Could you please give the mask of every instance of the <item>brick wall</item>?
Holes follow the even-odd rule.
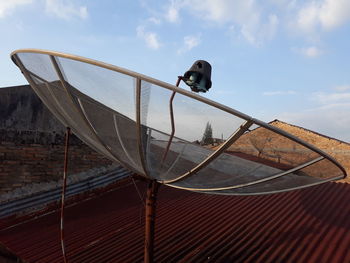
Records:
[[[53,116],[28,85],[14,87],[0,88],[0,194],[27,184],[41,182],[45,182],[57,180],[62,177],[63,170],[64,150],[64,135],[65,127]],[[70,142],[69,161],[69,173],[79,173],[87,170],[112,164],[112,162],[97,153],[86,145],[73,135]]]
[[[57,180],[61,178],[63,173],[64,147],[64,137],[59,135],[54,135],[51,133],[24,132],[25,136],[19,132],[10,133],[5,131],[0,131],[0,194],[25,185],[30,183],[45,182]],[[86,171],[92,168],[106,166],[113,163],[96,152],[82,142],[72,134],[70,142],[68,172],[72,174]],[[16,136],[8,136],[12,134]]]

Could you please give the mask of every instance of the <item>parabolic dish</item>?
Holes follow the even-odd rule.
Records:
[[[225,106],[172,85],[119,67],[72,55],[49,51],[27,49],[14,51],[11,56],[14,62],[21,70],[36,93],[57,118],[83,141],[97,151],[113,161],[117,161],[136,173],[145,177],[173,187],[189,190],[214,194],[247,195],[274,193],[297,189],[347,177],[343,167],[329,155],[315,147],[275,127]],[[205,139],[204,132],[207,125],[211,127],[213,136]],[[172,95],[174,99],[170,102]]]

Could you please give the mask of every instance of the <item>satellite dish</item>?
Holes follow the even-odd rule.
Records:
[[[32,49],[16,50],[11,54],[12,58],[23,73],[36,93],[58,119],[88,145],[111,160],[116,161],[138,174],[176,188],[212,194],[239,195],[252,195],[274,193],[297,189],[343,178],[347,175],[344,169],[334,158],[319,149],[275,127],[228,107],[175,86],[116,66],[81,57],[56,52]],[[209,125],[211,130],[211,137],[204,143],[205,128]],[[190,74],[198,72],[191,68],[185,79],[190,80]],[[211,87],[210,76],[206,84],[207,89]]]
[[[343,167],[329,155],[317,148],[277,128],[230,108],[178,87],[181,79],[196,92],[206,92],[211,86],[211,67],[202,61],[197,61],[183,77],[179,77],[176,86],[112,65],[81,57],[56,52],[31,49],[13,51],[11,58],[20,69],[36,93],[51,111],[67,128],[67,136],[70,129],[83,141],[91,147],[111,160],[119,162],[129,169],[149,180],[145,205],[145,243],[144,258],[145,262],[153,262],[155,206],[157,190],[160,183],[177,188],[205,193],[231,195],[252,195],[282,192],[311,186],[347,177]],[[61,242],[63,257],[66,262],[63,221],[65,182],[62,188],[61,225]]]

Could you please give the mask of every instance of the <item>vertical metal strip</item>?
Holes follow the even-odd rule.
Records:
[[[170,98],[169,103],[170,116],[171,124],[172,131],[168,142],[167,145],[166,149],[163,155],[161,166],[162,166],[166,158],[171,144],[175,133],[175,123],[173,109],[173,101],[176,94],[176,90],[175,92],[174,90]],[[179,76],[177,81],[176,83],[176,87],[178,87],[183,77]]]
[[[170,136],[165,150],[162,159],[162,165],[166,158],[171,144],[175,133],[175,123],[173,109],[173,101],[176,94],[176,92],[174,91],[171,96],[169,102],[169,108],[170,114],[171,126],[172,130]]]
[[[70,129],[71,128],[67,127],[65,145],[64,169],[63,174],[62,190],[61,201],[61,205],[60,226],[60,237],[62,252],[63,259],[64,263],[67,263],[66,253],[65,249],[64,238],[64,206],[66,187],[66,182],[68,166],[68,149],[69,143]],[[16,56],[18,55],[13,56],[17,63],[16,64],[21,70],[21,71],[28,81],[34,90],[35,87],[35,90],[40,90],[36,87],[36,83],[33,80],[28,72],[22,63],[22,61]]]
[[[141,113],[141,87],[141,79],[136,79],[136,122],[137,136],[137,140],[140,158],[142,167],[146,176],[150,179],[150,177],[146,164],[145,158],[145,154],[142,141],[142,134]]]
[[[61,203],[60,224],[60,234],[62,253],[64,263],[67,263],[66,251],[65,246],[64,239],[65,241],[64,228],[64,213],[65,201],[66,187],[67,181],[68,161],[68,157],[69,143],[70,135],[71,131],[69,127],[67,127],[66,132],[65,140],[64,161],[64,166],[63,177],[62,186]]]
[[[151,145],[152,133],[152,129],[148,127],[147,126],[148,133],[147,144],[146,148],[146,152],[149,153],[151,152]],[[146,159],[147,164],[151,163],[149,155],[148,156],[147,154]]]

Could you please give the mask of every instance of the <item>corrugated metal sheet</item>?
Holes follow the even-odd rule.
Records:
[[[59,201],[61,197],[62,190],[61,188],[57,188],[47,191],[39,192],[29,196],[16,199],[2,203],[0,203],[0,218],[7,217],[11,215],[21,213],[27,210],[37,207],[41,208],[46,205],[55,202]],[[84,193],[88,191],[92,191],[97,188],[105,187],[122,179],[132,175],[132,173],[124,168],[120,166],[108,173],[97,174],[97,176],[89,178],[85,180],[67,185],[66,198],[79,194]]]
[[[273,195],[240,197],[207,195],[177,190],[162,186],[159,193],[156,227],[155,254],[156,262],[314,262],[350,262],[350,184],[329,183],[323,185],[303,190]],[[70,207],[66,211],[66,243],[69,262],[139,262],[143,260],[143,239],[144,229],[143,206],[133,185],[129,185],[95,198]],[[59,239],[59,215],[55,213],[0,231],[1,243],[28,262],[62,262]],[[145,184],[139,183],[139,187],[145,190]]]

